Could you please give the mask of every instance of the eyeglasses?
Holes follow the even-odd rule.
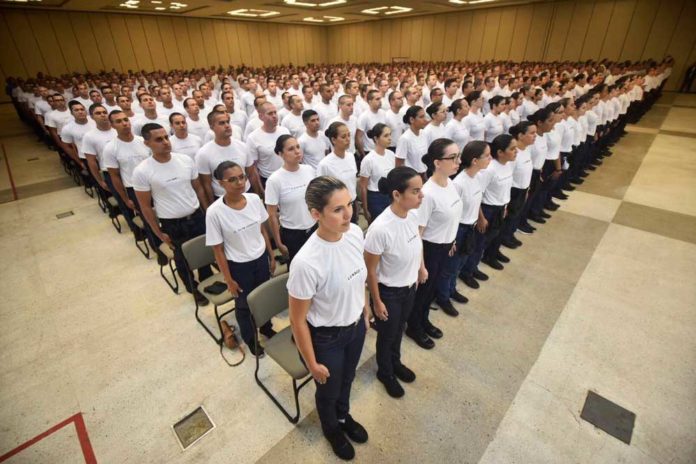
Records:
[[[461,155],[457,154],[455,155],[441,158],[441,160],[450,160],[455,161],[459,160],[460,156]]]
[[[243,183],[247,179],[247,175],[246,174],[242,174],[238,176],[232,176],[226,179],[222,179],[223,182],[226,182],[231,184],[238,183]]]

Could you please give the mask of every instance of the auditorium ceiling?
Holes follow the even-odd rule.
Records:
[[[445,13],[515,4],[531,3],[538,0],[347,0],[182,0],[178,1],[160,0],[0,0],[0,6],[68,11],[117,12],[140,14],[170,15],[191,17],[224,18],[239,20],[297,24],[336,25],[400,17]]]

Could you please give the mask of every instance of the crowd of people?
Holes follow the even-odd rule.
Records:
[[[263,356],[255,330],[268,339],[276,334],[270,322],[256,328],[245,298],[274,275],[277,258],[289,264],[289,315],[296,346],[316,385],[316,404],[324,434],[338,458],[351,459],[355,453],[351,442],[366,443],[369,433],[350,414],[350,391],[366,335],[371,323],[377,332],[377,377],[392,398],[404,396],[403,383],[415,382],[416,374],[400,359],[403,333],[422,349],[432,350],[445,331],[430,320],[431,308],[458,317],[458,305],[468,303],[458,279],[473,291],[489,278],[479,264],[501,271],[510,260],[502,250],[522,247],[521,234],[531,234],[550,219],[560,203],[612,154],[612,147],[625,133],[625,124],[637,122],[657,99],[673,65],[668,58],[662,62],[509,63],[421,63],[287,66],[160,72],[79,74],[57,77],[40,75],[35,79],[8,79],[8,90],[21,118],[59,155],[65,167],[105,205],[112,196],[131,231],[155,249],[160,264],[168,259],[159,251],[162,242],[172,248],[181,280],[199,304],[207,304],[196,283],[214,273],[210,265],[191,272],[183,259],[182,244],[203,234],[232,297],[242,338],[252,353]],[[368,226],[365,232],[357,225],[361,214]],[[143,219],[144,229],[133,224],[137,215]]]

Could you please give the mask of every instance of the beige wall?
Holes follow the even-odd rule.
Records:
[[[31,11],[20,9],[0,9],[0,69],[4,75],[21,76],[35,75],[39,71],[56,75],[76,71],[95,71],[114,68],[119,70],[187,68],[244,63],[248,65],[260,66],[292,62],[298,64],[327,62],[327,28],[313,26],[270,24],[211,19],[181,18],[166,16],[44,11]]]
[[[676,58],[674,76],[669,83],[672,88],[680,81],[685,68],[696,59],[696,2],[692,0],[568,0],[555,2],[483,9],[453,14],[424,16],[334,27],[329,28],[329,57],[334,62],[350,62],[387,61],[399,57],[425,61],[452,60],[482,61],[495,59],[556,61],[561,60],[611,59],[634,60],[649,58],[659,59],[668,53]]]

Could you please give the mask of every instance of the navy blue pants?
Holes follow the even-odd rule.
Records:
[[[408,320],[408,325],[409,329],[417,334],[423,334],[426,327],[429,323],[430,304],[435,300],[437,285],[443,277],[442,275],[449,252],[452,246],[452,243],[432,243],[423,239],[423,245],[424,265],[428,272],[428,278],[426,282],[418,286],[415,297],[413,308]]]
[[[269,280],[271,275],[270,270],[268,253],[264,252],[260,257],[252,261],[241,263],[237,263],[229,260],[227,261],[231,276],[236,281],[243,291],[239,293],[235,300],[235,315],[240,328],[241,336],[245,343],[249,346],[254,346],[255,340],[255,327],[247,301],[247,296],[255,289],[263,283]],[[270,320],[261,328],[269,329],[273,326]]]
[[[400,347],[405,326],[412,309],[416,292],[416,283],[409,287],[390,287],[379,283],[379,291],[380,297],[388,312],[388,319],[384,321],[375,317],[375,326],[377,330],[376,353],[376,359],[378,367],[377,377],[381,379],[390,379],[394,374],[394,367],[401,366]]]

